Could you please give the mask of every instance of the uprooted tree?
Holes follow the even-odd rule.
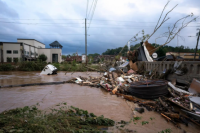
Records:
[[[176,5],[172,8],[164,15],[164,12],[170,1],[168,1],[164,7],[159,18],[155,27],[152,33],[150,34],[145,34],[144,30],[143,30],[139,32],[131,38],[129,40],[121,50],[118,55],[119,56],[121,56],[121,53],[128,44],[131,43],[139,41],[143,43],[146,47],[149,53],[149,55],[151,55],[158,49],[163,46],[164,46],[172,41],[181,31],[182,30],[186,27],[188,26],[188,24],[196,20],[199,17],[194,17],[193,13],[192,13],[189,15],[187,15],[175,21],[176,22],[168,27],[168,31],[165,32],[155,39],[157,39],[162,37],[166,37],[166,39],[164,43],[157,47],[156,48],[151,45],[148,41],[158,30],[162,25],[170,19],[171,18],[167,16],[178,6],[178,4]],[[129,61],[133,59],[133,60],[137,61],[136,57],[133,57],[135,53],[129,49],[128,53],[127,54]],[[117,60],[115,60],[112,64],[113,67],[115,65]],[[177,25],[180,24],[181,22],[181,25]],[[138,35],[141,34],[140,36]]]
[[[181,30],[188,26],[188,24],[196,20],[199,17],[194,17],[193,13],[190,13],[192,14],[183,17],[177,20],[174,24],[169,26],[168,29],[169,30],[165,32],[158,37],[156,39],[160,38],[165,37],[167,38],[165,42],[158,47],[148,52],[151,54],[152,53],[161,47],[164,46],[169,43],[179,34]],[[168,1],[164,7],[159,18],[155,27],[152,33],[150,34],[144,34],[144,30],[142,30],[142,35],[141,37],[137,37],[140,32],[138,33],[129,40],[130,42],[134,42],[140,40],[142,42],[148,42],[148,41],[157,31],[164,23],[170,19],[170,17],[168,17],[169,13],[171,13],[178,5],[178,4],[176,5],[163,16],[163,14],[170,1]],[[181,25],[177,25],[180,23],[181,23]],[[188,19],[188,18],[192,18],[189,20]],[[186,21],[187,19],[188,21]]]

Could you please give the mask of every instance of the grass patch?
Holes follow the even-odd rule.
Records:
[[[146,121],[142,121],[142,125],[148,124],[150,122]]]
[[[133,117],[133,122],[136,120],[141,120],[142,117]]]
[[[160,132],[157,133],[171,133],[173,131],[170,129],[166,129],[164,130],[163,130]]]
[[[155,118],[150,117],[150,120],[154,120]]]
[[[0,133],[15,132],[26,132],[33,133],[35,132],[40,133],[59,132],[63,133],[67,132],[78,133],[86,133],[84,132],[92,133],[101,132],[101,130],[97,127],[100,126],[114,126],[115,122],[113,120],[100,116],[98,117],[92,113],[88,113],[88,111],[73,107],[73,106],[70,107],[66,106],[66,103],[62,103],[59,109],[52,108],[50,113],[48,113],[38,110],[36,106],[26,106],[23,108],[18,108],[3,112],[0,115]]]
[[[13,66],[10,64],[1,64],[0,67],[0,71],[10,71],[15,69],[14,66]]]

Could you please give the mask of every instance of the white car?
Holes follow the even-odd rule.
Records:
[[[45,66],[41,73],[39,74],[52,75],[53,74],[57,74],[57,68],[54,66],[50,64],[46,66]]]

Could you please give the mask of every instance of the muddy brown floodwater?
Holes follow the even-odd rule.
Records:
[[[103,90],[99,88],[93,88],[86,86],[81,86],[74,84],[62,84],[60,85],[32,86],[28,87],[24,87],[4,88],[0,89],[0,112],[18,107],[30,106],[38,103],[40,104],[39,109],[43,110],[47,110],[52,107],[55,107],[58,103],[65,102],[70,105],[92,112],[97,115],[103,115],[108,118],[118,121],[124,120],[125,121],[129,121],[133,115],[131,108],[133,109],[139,105],[127,101],[127,102],[123,99],[114,95],[111,95]],[[162,116],[155,112],[145,110],[144,114],[140,114],[134,111],[137,116],[142,117],[141,120],[137,120],[136,122],[132,122],[124,127],[125,128],[136,131],[138,133],[157,133],[169,128],[175,133],[182,133],[184,129],[187,133],[196,133],[200,132],[200,128],[190,123],[188,127],[181,124],[181,130],[177,128],[171,123],[166,121]],[[60,81],[65,81],[78,76],[88,76],[97,77],[102,76],[98,73],[94,72],[87,72],[89,73],[82,72],[70,73],[60,72],[56,75],[40,75],[39,72],[19,72],[15,71],[13,72],[0,72],[0,85],[11,85],[33,83],[47,82]],[[124,132],[119,130],[115,127],[111,127],[108,131],[117,133]],[[149,123],[145,125],[142,125],[142,121],[148,121]],[[149,119],[153,117],[153,120]]]

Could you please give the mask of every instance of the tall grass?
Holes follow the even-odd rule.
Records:
[[[46,62],[38,61],[21,61],[14,65],[8,64],[1,64],[0,67],[0,71],[10,71],[14,70],[23,71],[42,71],[43,69],[47,64]],[[52,65],[54,65],[58,70],[59,71],[66,71],[77,72],[75,71],[80,72],[91,71],[91,70],[86,68],[85,66],[86,65],[81,63],[77,63],[74,61],[71,63],[64,62],[60,64],[58,63],[52,63]],[[99,66],[97,65],[88,64],[88,65],[90,68],[94,68],[98,70],[99,68]]]
[[[92,113],[88,113],[88,111],[73,107],[73,106],[70,107],[66,106],[66,103],[62,103],[57,105],[60,109],[53,108],[52,107],[51,112],[48,113],[38,110],[36,106],[26,106],[23,108],[18,108],[3,112],[0,115],[0,133],[14,132],[39,133],[54,133],[58,132],[63,133],[100,133],[101,130],[97,127],[102,126],[114,126],[115,122],[111,119],[105,118],[102,116],[97,117]]]
[[[33,62],[35,61],[22,61],[24,62],[19,62],[18,65],[17,70],[24,71],[42,71],[42,69],[48,64],[45,62],[39,61]]]
[[[10,64],[1,64],[0,67],[0,71],[11,71],[15,69],[15,67]]]

